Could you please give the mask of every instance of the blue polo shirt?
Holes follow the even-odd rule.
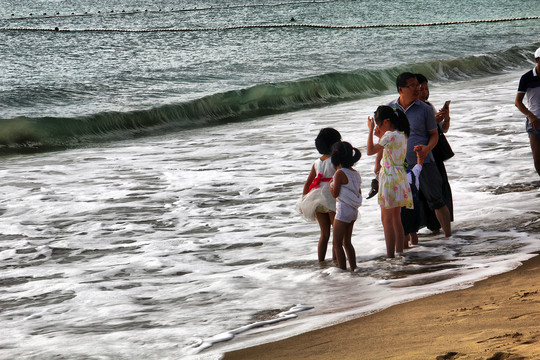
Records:
[[[409,121],[410,129],[410,135],[407,140],[407,151],[406,158],[409,168],[412,168],[416,163],[417,157],[413,146],[420,145],[427,145],[430,138],[429,131],[437,129],[437,125],[433,108],[431,106],[420,100],[416,100],[405,110],[399,103],[399,98],[387,104],[393,108],[399,108],[406,114]],[[430,152],[424,161],[425,163],[434,162],[434,158],[431,152]]]
[[[525,97],[528,105],[528,109],[535,115],[540,118],[540,77],[539,77],[535,66],[535,68],[529,71],[523,75],[520,79],[518,87],[518,93],[525,93]],[[528,118],[526,126],[528,131],[532,129],[531,128]]]

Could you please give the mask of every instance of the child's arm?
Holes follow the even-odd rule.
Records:
[[[317,174],[316,173],[314,166],[312,166],[310,173],[304,185],[303,192],[302,196],[303,195],[306,195],[308,192],[310,186]]]
[[[427,155],[422,152],[422,145],[417,145],[412,149],[416,152],[417,158],[417,164],[421,165],[422,166],[424,162],[426,156]]]
[[[381,163],[383,152],[384,151],[379,151],[376,156],[375,164],[374,169],[374,173],[378,175],[382,166],[381,167]]]
[[[337,198],[339,195],[341,187],[342,184],[346,184],[348,183],[348,179],[344,172],[340,170],[337,170],[334,176],[333,182],[331,179],[329,184],[330,188],[330,192],[334,198]]]
[[[416,164],[411,170],[414,174],[417,181],[418,183],[419,176],[422,170],[422,164]],[[416,187],[419,188],[419,184],[417,183],[416,182]]]
[[[367,143],[367,153],[368,155],[372,155],[377,154],[385,148],[380,145],[378,144],[374,144],[373,140],[373,136],[375,127],[375,122],[373,118],[369,117],[368,118],[368,125],[369,131]]]
[[[417,157],[417,164],[412,168],[412,172],[414,173],[416,179],[416,183],[415,184],[418,190],[420,188],[419,179],[420,173],[421,173],[425,157],[426,156],[422,156],[422,154],[417,144],[414,148],[415,153],[416,151]]]

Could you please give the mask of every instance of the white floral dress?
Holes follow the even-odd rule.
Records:
[[[382,167],[379,174],[379,180],[378,203],[386,209],[398,207],[405,207],[411,209],[413,208],[413,200],[409,183],[407,179],[406,171],[404,164],[407,147],[407,139],[404,133],[399,131],[387,131],[380,139],[379,144],[384,147],[382,161]]]

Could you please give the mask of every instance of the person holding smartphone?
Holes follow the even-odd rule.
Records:
[[[433,150],[434,159],[442,179],[442,189],[444,201],[449,211],[450,221],[454,220],[453,211],[453,202],[452,193],[448,178],[444,161],[439,152]],[[449,110],[450,100],[448,100],[439,111],[435,113],[435,118],[438,126],[443,133],[449,132],[450,124],[450,112]],[[427,206],[425,198],[422,197],[424,213],[425,218],[423,219],[428,229],[435,233],[441,232],[440,231],[441,226],[433,210],[432,210]],[[419,91],[419,99],[432,107],[435,112],[436,109],[428,100],[430,93],[428,83],[428,79],[422,74],[415,74],[420,86]]]

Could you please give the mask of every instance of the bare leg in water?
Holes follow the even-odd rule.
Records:
[[[400,207],[396,207],[388,209],[385,208],[381,208],[381,217],[383,225],[384,232],[387,250],[387,257],[391,258],[395,257],[395,253],[402,253],[404,243],[403,236],[404,230],[401,221],[400,211]]]
[[[336,255],[338,267],[344,270],[346,269],[346,259],[348,257],[351,270],[353,272],[356,268],[356,257],[355,250],[352,244],[352,233],[354,222],[348,223],[339,220],[335,220],[333,226],[333,246],[335,255]],[[345,254],[348,256],[346,258]]]
[[[452,235],[451,228],[450,213],[448,208],[445,204],[445,206],[435,210],[435,214],[437,218],[437,219],[441,225],[445,237],[449,237]]]
[[[533,134],[529,134],[530,143],[533,156],[534,164],[536,170],[539,175],[540,175],[540,137],[537,136]]]
[[[319,262],[324,262],[330,237],[331,233],[331,226],[334,220],[335,212],[331,212],[325,213],[315,212],[317,220],[320,227],[320,238],[318,244],[318,258]],[[335,262],[336,258],[334,252],[332,258]]]

